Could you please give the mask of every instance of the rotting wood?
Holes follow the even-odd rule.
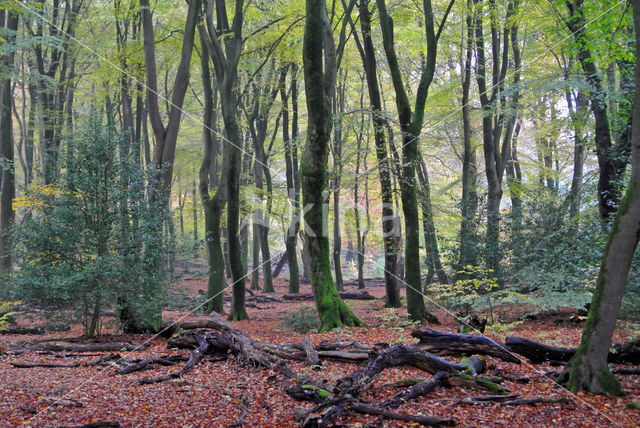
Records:
[[[411,335],[421,340],[416,346],[424,350],[437,355],[453,355],[476,354],[488,355],[499,358],[505,361],[520,364],[520,359],[511,352],[507,346],[486,336],[448,333],[428,328],[414,330]]]

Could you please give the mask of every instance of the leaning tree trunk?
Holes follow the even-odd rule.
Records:
[[[335,61],[332,37],[325,27],[326,4],[324,0],[306,0],[306,14],[303,49],[303,58],[308,116],[308,130],[301,170],[303,198],[305,207],[305,222],[309,230],[307,234],[308,247],[311,259],[311,273],[312,287],[320,319],[319,331],[324,331],[344,325],[351,326],[362,325],[361,321],[341,299],[331,276],[330,248],[327,231],[323,229],[324,218],[323,209],[323,191],[327,183],[327,167],[329,143],[331,130],[329,100],[335,85]],[[323,47],[328,47],[325,52],[328,65],[324,71]],[[326,94],[325,89],[331,93]]]
[[[587,320],[583,332],[581,343],[577,353],[572,359],[568,367],[569,375],[568,387],[571,391],[586,390],[593,393],[617,395],[622,395],[620,383],[611,372],[607,364],[607,358],[630,266],[640,235],[640,17],[640,0],[633,0],[633,15],[636,32],[636,69],[635,76],[636,84],[632,126],[632,171],[631,179],[624,198],[617,213],[604,254]]]

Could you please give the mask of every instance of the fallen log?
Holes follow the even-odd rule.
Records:
[[[414,330],[411,335],[421,341],[414,346],[437,355],[451,355],[478,354],[487,355],[499,358],[505,361],[520,364],[520,359],[513,354],[505,345],[486,336],[448,333],[428,328]]]
[[[309,365],[318,365],[320,362],[318,352],[315,350],[308,337],[305,337],[303,344],[304,351],[306,355],[306,360]]]
[[[526,338],[507,336],[505,343],[512,351],[521,355],[527,358],[533,363],[542,363],[546,362],[555,363],[564,363],[569,361],[577,351],[577,348],[556,347],[548,345]],[[615,363],[640,364],[640,339],[635,341],[622,344],[613,345],[613,350],[608,353],[608,362]]]
[[[188,361],[189,357],[178,355],[173,356],[156,357],[152,356],[143,358],[132,362],[121,369],[111,373],[110,376],[127,374],[147,369],[151,365],[174,366],[183,361]]]
[[[347,407],[359,413],[381,416],[384,418],[419,424],[426,426],[451,426],[456,424],[455,420],[423,415],[413,415],[395,412],[389,410],[379,406],[359,401],[350,396],[344,396],[319,405],[312,409],[301,417],[303,427],[324,427],[333,426],[335,422]]]
[[[407,422],[416,423],[427,426],[452,426],[456,425],[455,419],[447,419],[438,417],[422,415],[413,415],[400,413],[389,411],[373,405],[360,402],[355,402],[350,405],[356,412],[364,414],[378,415],[385,418]]]
[[[148,348],[148,344],[134,345],[127,343],[116,342],[106,343],[92,343],[84,344],[60,341],[53,341],[51,342],[44,342],[28,347],[4,351],[4,353],[17,355],[30,352],[46,351],[51,352],[65,352],[69,351],[76,352],[103,352],[126,351],[142,351]]]
[[[349,300],[375,300],[376,298],[365,290],[366,291],[352,292],[339,292],[341,298]],[[282,299],[289,301],[314,301],[314,296],[311,294],[285,294]]]
[[[120,356],[117,354],[109,354],[100,357],[96,360],[85,363],[62,364],[58,363],[22,363],[12,362],[11,365],[16,368],[34,368],[38,367],[43,368],[69,368],[88,367],[97,365],[102,364],[109,361],[120,359]]]
[[[179,370],[166,375],[152,378],[143,378],[137,381],[136,385],[140,386],[141,385],[149,384],[166,381],[172,379],[179,378],[196,365],[203,357],[209,348],[209,344],[207,340],[207,336],[203,334],[196,335],[198,342],[198,347],[193,350],[186,364]]]
[[[505,341],[505,343],[509,349],[516,353],[525,357],[533,363],[541,363],[554,361],[565,362],[570,360],[576,352],[576,348],[555,347],[538,342],[530,339],[517,337],[508,336]]]
[[[350,394],[355,397],[359,394],[359,390],[371,383],[378,374],[387,368],[408,365],[418,368],[433,374],[441,371],[448,372],[460,372],[465,370],[467,366],[460,364],[449,362],[441,358],[418,349],[414,347],[398,344],[381,353],[376,357],[371,360],[367,366],[339,379],[336,384],[336,389],[341,395]]]
[[[444,385],[447,376],[446,372],[438,372],[430,379],[422,381],[401,392],[396,394],[392,397],[382,403],[380,407],[391,408],[397,408],[406,402],[423,396],[434,391],[438,388]]]
[[[20,335],[41,335],[45,334],[45,329],[41,327],[8,327],[0,330],[0,334],[5,335],[11,334]]]

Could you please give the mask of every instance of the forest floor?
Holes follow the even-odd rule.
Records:
[[[83,357],[26,353],[0,356],[0,426],[47,427],[74,426],[102,421],[117,421],[123,426],[150,427],[201,427],[240,426],[241,405],[249,408],[243,426],[299,426],[294,417],[296,407],[309,411],[315,404],[295,401],[284,392],[282,382],[274,372],[258,368],[245,368],[235,362],[233,357],[221,362],[202,361],[181,379],[137,387],[136,379],[165,374],[176,369],[165,367],[124,375],[112,376],[114,368],[108,365],[68,368],[14,368],[10,363],[23,362],[81,363],[95,360],[96,356]],[[544,375],[559,368],[548,365],[512,364],[487,356],[488,373],[498,371],[510,376],[530,378],[527,384],[505,381],[502,386],[524,398],[541,397],[545,398],[568,397],[568,402],[531,405],[505,406],[495,403],[480,405],[458,404],[457,399],[479,394],[462,388],[441,388],[417,400],[405,403],[396,411],[453,418],[462,426],[485,427],[640,427],[640,410],[627,410],[627,404],[640,399],[640,375],[619,375],[626,395],[619,398],[598,396],[582,393],[573,396]],[[367,327],[342,329],[321,334],[311,333],[307,335],[313,344],[338,338],[357,341],[368,346],[384,343],[416,343],[410,334],[416,325],[407,322],[405,309],[386,309],[383,304],[384,286],[370,286],[367,291],[380,299],[365,301],[347,301],[353,310],[367,323]],[[499,323],[487,327],[487,336],[502,340],[508,335],[525,337],[557,346],[578,346],[582,324],[569,322],[570,311],[543,314],[535,320],[517,322],[525,309],[511,307],[498,312]],[[234,324],[251,339],[278,344],[299,341],[304,337],[281,324],[283,317],[313,302],[260,303],[247,310],[251,319]],[[371,402],[379,402],[396,393],[398,389],[381,385],[409,378],[429,378],[428,374],[414,368],[391,368],[381,373],[362,398]],[[120,356],[131,359],[154,355],[189,355],[185,350],[167,350],[167,340],[159,337],[104,334],[97,340],[150,344],[149,348],[140,352],[120,352]],[[321,367],[310,367],[303,361],[288,361],[290,367],[298,373],[332,381],[356,369],[356,365],[323,360]],[[173,291],[188,308],[189,301],[196,302],[206,288],[206,278],[187,275]],[[71,330],[42,336],[8,335],[0,336],[0,351],[16,347],[20,342],[81,336],[80,325],[74,325]],[[339,422],[350,427],[376,426],[408,426],[400,423],[345,411]],[[619,343],[635,338],[640,331],[634,324],[620,323],[613,342]],[[433,327],[441,331],[458,332],[453,316],[442,310],[433,310],[443,324]],[[165,312],[165,318],[200,316],[204,313],[175,310]],[[278,279],[275,284],[277,297],[286,294],[286,280]],[[42,319],[19,317],[20,325],[40,325]],[[63,397],[66,405],[50,405],[51,397]],[[301,292],[310,293],[310,286],[303,284]],[[110,329],[107,321],[103,330]]]

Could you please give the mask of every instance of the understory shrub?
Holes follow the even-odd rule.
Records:
[[[319,327],[319,320],[317,310],[312,306],[302,306],[297,311],[289,313],[282,319],[282,326],[289,328],[298,333],[305,334]]]
[[[17,266],[13,280],[15,295],[26,303],[53,312],[63,309],[72,309],[76,319],[83,320],[86,335],[93,335],[99,327],[102,310],[117,308],[123,301],[142,321],[158,324],[166,276],[161,267],[166,248],[162,232],[166,215],[160,198],[151,197],[157,172],[144,171],[132,155],[114,157],[114,153],[126,153],[121,149],[128,143],[125,136],[117,135],[97,118],[86,119],[80,129],[65,145],[69,150],[65,166],[54,185],[28,187],[25,197],[17,201],[17,206],[25,211],[25,220],[14,232]]]

